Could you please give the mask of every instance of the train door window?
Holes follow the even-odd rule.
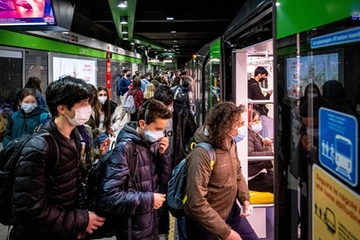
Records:
[[[29,77],[37,77],[41,79],[42,80],[41,84],[41,88],[43,92],[44,93],[49,83],[48,80],[48,63],[47,52],[43,51],[31,50],[26,50],[25,55],[25,83]]]

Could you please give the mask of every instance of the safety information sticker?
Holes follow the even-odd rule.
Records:
[[[326,172],[320,167],[314,164],[313,167],[312,208],[312,232],[313,236],[312,239],[317,240],[330,240],[334,239],[339,240],[356,240],[360,239],[360,196],[354,192],[339,181]]]

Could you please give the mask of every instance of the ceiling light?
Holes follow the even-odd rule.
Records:
[[[128,40],[128,34],[123,34],[123,40]]]
[[[173,40],[174,43],[178,41],[177,40]]]
[[[166,21],[167,20],[171,21],[175,19],[172,17],[166,17]]]
[[[171,33],[176,33],[176,31],[171,31]]]
[[[178,45],[173,46],[176,47],[178,47]]]
[[[128,22],[128,17],[126,16],[120,16],[120,24],[127,24]]]
[[[124,27],[126,26],[122,27],[122,33],[128,33],[128,27]]]
[[[119,0],[118,3],[118,5],[117,6],[121,8],[126,8],[128,5],[128,1],[126,0]]]
[[[130,43],[131,45],[135,45],[135,43],[133,42]]]

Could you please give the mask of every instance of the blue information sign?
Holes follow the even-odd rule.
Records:
[[[317,37],[311,39],[311,48],[313,49],[317,48],[330,46],[335,45],[343,44],[360,41],[360,27],[355,27],[357,28],[351,28],[346,30],[333,33]]]
[[[319,131],[319,157],[321,164],[346,182],[353,186],[357,186],[358,180],[358,131],[357,120],[352,116],[325,108],[320,108]]]

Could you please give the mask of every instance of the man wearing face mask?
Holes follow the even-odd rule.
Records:
[[[129,90],[129,86],[131,83],[131,74],[129,69],[124,69],[123,72],[123,76],[118,83],[117,89],[117,93],[120,97],[121,101],[121,103],[124,103],[124,97],[125,93]]]
[[[3,147],[6,147],[8,143],[12,140],[17,138],[25,134],[29,134],[33,133],[37,126],[38,126],[46,121],[49,115],[46,109],[41,107],[37,105],[36,98],[36,93],[33,89],[25,88],[19,92],[18,102],[20,109],[12,114],[7,124],[4,136],[3,143]]]
[[[159,209],[165,200],[165,194],[159,193],[159,185],[165,185],[171,176],[171,156],[168,148],[169,142],[167,137],[164,137],[163,132],[168,120],[172,115],[171,111],[162,103],[156,100],[152,99],[143,104],[139,110],[138,118],[137,122],[128,122],[119,133],[117,144],[100,180],[98,208],[105,213],[114,215],[120,217],[108,221],[116,221],[120,228],[116,235],[118,239],[127,239],[128,234],[132,235],[132,239],[158,239],[157,209]],[[135,154],[137,162],[135,172],[134,186],[132,191],[125,190],[129,180],[129,161],[134,159],[132,154]],[[127,233],[123,224],[119,219],[126,218],[131,215],[131,233]],[[130,139],[131,143],[123,141],[120,139]]]
[[[209,239],[214,239],[239,240],[243,239],[252,240],[259,239],[246,218],[250,204],[250,198],[246,182],[241,170],[241,163],[237,156],[236,143],[242,141],[245,137],[247,133],[247,127],[245,121],[247,114],[243,105],[239,106],[229,102],[221,102],[216,104],[205,120],[205,124],[196,131],[195,138],[196,142],[209,142],[215,150],[216,154],[216,160],[212,170],[210,166],[211,159],[206,149],[202,148],[196,148],[187,155],[186,160],[186,185],[185,189],[187,197],[184,207],[186,214],[186,227],[188,240]],[[244,213],[240,213],[240,208],[237,203],[237,199],[244,208]]]
[[[16,222],[10,234],[10,239],[69,240],[83,238],[104,224],[105,219],[88,210],[79,208],[79,187],[80,157],[81,145],[79,135],[76,127],[82,125],[89,119],[91,112],[91,107],[89,102],[94,95],[92,90],[84,80],[68,77],[51,82],[46,91],[46,98],[48,107],[53,117],[41,128],[54,136],[59,150],[59,158],[55,168],[49,177],[48,166],[49,162],[54,161],[55,157],[45,139],[39,138],[33,138],[26,143],[23,149],[16,169],[12,199],[13,212]]]
[[[174,98],[174,93],[171,88],[165,85],[161,85],[155,90],[154,99],[158,100],[165,104],[173,113],[172,118],[169,120],[164,132],[164,135],[169,138],[169,147],[172,158],[172,166],[173,168],[179,164],[182,159],[184,159],[189,150],[190,143],[193,142],[193,137],[197,127],[195,123],[194,118],[187,106],[181,101]],[[167,207],[165,203],[159,212],[159,229],[160,239],[166,239],[169,232],[169,215]],[[178,217],[177,221],[179,240],[186,239],[185,221]],[[166,193],[167,191],[167,185],[160,187],[161,192]]]

